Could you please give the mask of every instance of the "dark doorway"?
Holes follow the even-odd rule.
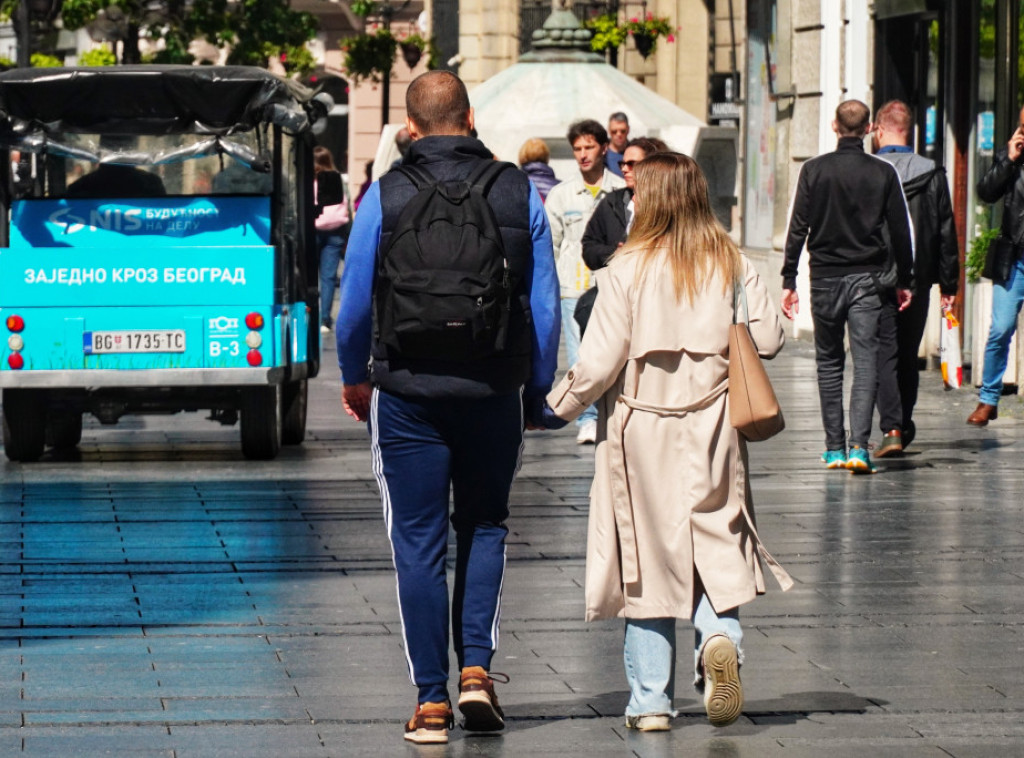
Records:
[[[933,11],[877,20],[876,24],[875,99],[873,111],[891,99],[901,99],[909,104],[915,116],[915,151],[942,165],[944,161],[944,141],[946,73],[946,25],[941,13]]]

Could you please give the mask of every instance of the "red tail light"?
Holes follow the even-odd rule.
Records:
[[[23,368],[24,364],[24,357],[19,353],[11,353],[8,357],[8,363],[11,369],[18,370]]]
[[[248,328],[252,330],[256,330],[261,329],[264,325],[264,319],[261,313],[253,312],[246,315],[245,319],[245,323]]]
[[[13,332],[21,332],[24,328],[24,321],[22,317],[18,315],[12,315],[7,317],[6,321],[6,325],[9,330]]]
[[[262,357],[258,350],[250,350],[247,354],[247,360],[250,366],[257,366],[261,365],[262,361]]]

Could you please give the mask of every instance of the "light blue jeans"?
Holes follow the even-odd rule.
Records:
[[[635,716],[665,714],[678,715],[673,708],[675,677],[676,618],[649,618],[645,619],[626,619],[625,626],[624,661],[627,680],[630,687],[631,695],[626,711],[626,716]],[[703,684],[703,672],[700,666],[700,657],[705,642],[713,636],[725,634],[735,643],[742,664],[742,631],[737,607],[720,614],[716,613],[706,595],[702,594],[694,612],[692,621],[695,629],[694,657],[695,685],[701,689]]]
[[[1011,269],[1009,278],[1005,282],[993,284],[992,319],[985,350],[982,384],[979,394],[980,402],[991,405],[998,405],[1002,390],[1004,374],[1006,370],[1010,343],[1016,329],[1018,315],[1024,302],[1024,261],[1018,260]]]
[[[561,298],[561,306],[562,328],[565,339],[567,359],[570,368],[577,362],[581,337],[578,323],[574,320],[574,314],[578,298]],[[576,423],[578,427],[589,421],[596,421],[598,415],[596,405],[591,405],[577,418]]]

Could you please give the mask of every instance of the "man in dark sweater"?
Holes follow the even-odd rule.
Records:
[[[801,168],[784,251],[782,313],[792,320],[799,310],[796,282],[799,260],[806,241],[808,251],[819,395],[827,448],[822,458],[828,468],[846,468],[855,473],[872,473],[874,469],[867,451],[877,387],[878,329],[884,276],[891,253],[896,265],[896,290],[900,311],[910,305],[913,250],[910,221],[898,174],[892,165],[865,153],[862,141],[870,125],[870,109],[861,101],[847,100],[837,107],[833,128],[839,139],[836,151],[808,160]],[[844,337],[848,328],[854,375],[850,404],[849,455],[843,409]]]

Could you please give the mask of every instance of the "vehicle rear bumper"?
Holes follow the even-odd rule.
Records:
[[[287,369],[283,367],[260,367],[256,368],[208,369],[111,370],[44,370],[0,371],[0,388],[51,388],[156,387],[189,387],[263,385],[283,383],[287,377]]]

